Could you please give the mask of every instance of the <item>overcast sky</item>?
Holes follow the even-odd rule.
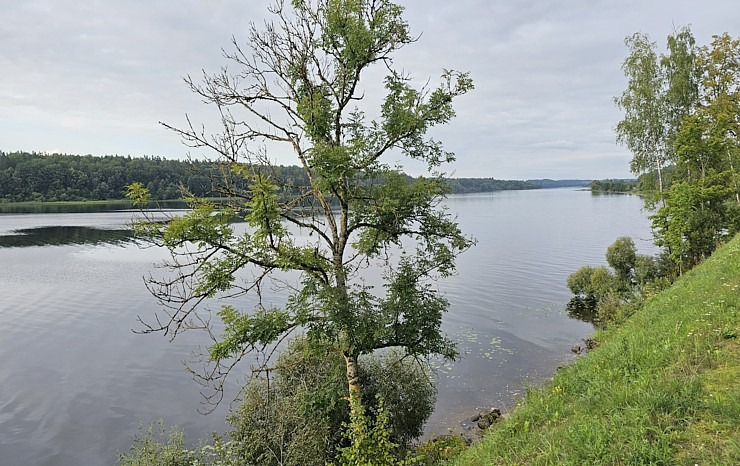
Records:
[[[433,133],[458,155],[453,175],[464,177],[493,177],[503,179],[628,177],[630,153],[616,144],[613,129],[620,116],[611,99],[626,87],[620,66],[627,53],[623,37],[638,31],[646,33],[663,48],[666,36],[676,26],[690,24],[699,44],[709,44],[712,34],[740,35],[740,8],[736,0],[607,1],[603,0],[405,0],[407,21],[420,40],[399,53],[394,63],[420,79],[437,78],[443,68],[470,71],[477,88],[456,102],[457,116],[450,125]],[[245,38],[249,21],[261,22],[270,0],[23,0],[0,0],[0,151],[43,151],[75,154],[185,157],[188,151],[176,135],[159,126],[158,121],[181,125],[187,112],[195,121],[209,121],[210,111],[183,85],[182,76],[216,70],[225,63],[219,51],[229,46],[230,37]],[[274,155],[278,162],[290,165],[295,161]]]

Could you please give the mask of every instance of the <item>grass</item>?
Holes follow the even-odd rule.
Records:
[[[740,243],[739,235],[705,262],[688,273],[670,288],[655,296],[622,326],[596,334],[601,346],[558,373],[550,383],[529,390],[520,405],[477,444],[468,449],[451,464],[458,465],[666,465],[680,464],[717,465],[740,464]]]

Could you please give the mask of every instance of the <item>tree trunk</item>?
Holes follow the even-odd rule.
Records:
[[[663,193],[664,188],[663,187],[663,178],[662,169],[660,165],[661,164],[656,164],[656,171],[658,180],[659,188],[659,193]]]
[[[346,372],[348,384],[348,393],[350,397],[356,396],[358,400],[361,400],[361,389],[358,370],[357,356],[346,353],[343,354],[346,364]]]
[[[727,153],[729,164],[731,171],[732,180],[734,185],[736,203],[740,204],[740,189],[738,189],[738,185],[737,180],[738,178],[734,168],[733,159],[732,155],[729,149],[728,149]]]

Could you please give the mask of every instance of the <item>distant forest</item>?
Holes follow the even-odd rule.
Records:
[[[182,186],[196,196],[206,197],[215,195],[211,179],[222,169],[219,165],[211,162],[170,160],[159,157],[106,156],[47,154],[21,152],[0,153],[0,202],[114,200],[122,199],[128,185],[136,181],[144,184],[152,194],[153,199],[180,199]],[[591,180],[499,180],[491,178],[453,178],[448,181],[452,194],[576,186],[588,186]],[[276,175],[287,183],[296,186],[304,185],[308,182],[302,169],[296,166],[279,166],[274,168]]]
[[[123,199],[126,186],[138,180],[150,189],[156,199],[180,199],[180,183],[198,195],[208,195],[211,191],[211,183],[207,173],[209,168],[205,163],[168,160],[157,157],[136,158],[119,156],[107,156],[101,157],[69,155],[48,155],[21,152],[7,153],[0,152],[0,199],[9,202],[38,201],[67,201]]]

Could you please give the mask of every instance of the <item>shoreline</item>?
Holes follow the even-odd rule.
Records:
[[[437,422],[435,427],[425,432],[417,441],[423,442],[436,437],[444,437],[457,434],[474,443],[491,427],[497,422],[506,418],[518,407],[525,398],[527,390],[531,388],[539,388],[552,381],[559,371],[575,363],[590,352],[588,346],[593,336],[593,332],[590,337],[582,339],[580,343],[572,346],[569,353],[563,353],[563,357],[556,366],[549,365],[546,373],[542,372],[530,374],[522,379],[519,389],[497,394],[494,398],[498,399],[498,403],[493,403],[465,408],[461,412],[446,417],[445,422]],[[493,411],[497,411],[496,421],[484,428],[480,428],[477,424],[478,420]],[[577,347],[581,348],[579,352],[573,351]]]

